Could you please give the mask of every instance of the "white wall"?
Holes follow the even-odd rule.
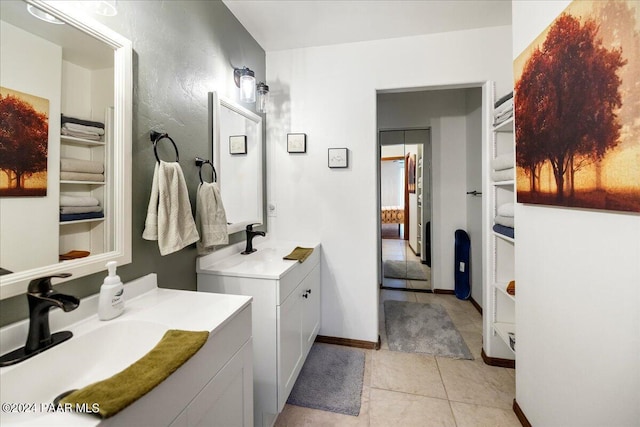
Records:
[[[397,161],[382,161],[380,169],[381,177],[381,206],[404,206],[404,175],[405,171],[404,166],[404,162]]]
[[[517,232],[516,257],[516,279],[518,292],[516,303],[517,341],[516,400],[533,426],[637,426],[640,413],[640,214],[634,213],[558,208],[517,204],[516,209]],[[514,58],[561,13],[569,2],[513,1]]]
[[[376,91],[397,88],[414,88],[496,80],[500,91],[506,91],[512,84],[510,77],[510,26],[505,26],[440,34],[273,52],[267,52],[267,79],[272,90],[272,110],[267,119],[268,181],[268,201],[278,201],[278,216],[270,219],[269,228],[279,239],[319,239],[323,246],[322,281],[322,325],[320,333],[324,335],[375,342],[378,337],[377,223],[376,190],[377,148]],[[286,132],[305,132],[308,136],[308,153],[304,156],[289,156],[286,151]],[[328,169],[327,152],[328,147],[349,147],[349,169]],[[440,128],[454,130],[460,123],[443,117],[432,128],[432,138]]]
[[[21,271],[58,262],[59,182],[59,154],[61,71],[62,51],[60,47],[11,25],[1,20],[0,49],[0,86],[36,96],[49,100],[49,138],[47,172],[47,197],[6,197],[0,199],[0,227],[2,231],[0,242],[0,267],[13,271]]]

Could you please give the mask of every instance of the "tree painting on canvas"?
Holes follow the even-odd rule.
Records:
[[[46,196],[47,192],[48,117],[49,113],[49,100],[2,87],[0,87],[0,197],[39,196]]]
[[[587,1],[575,0],[514,62],[515,89],[514,102],[518,202],[611,210],[640,212],[640,2],[623,0]]]

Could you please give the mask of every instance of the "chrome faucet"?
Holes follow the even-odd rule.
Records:
[[[66,312],[74,310],[79,306],[80,302],[76,297],[59,293],[53,290],[51,283],[52,278],[62,278],[71,277],[70,273],[61,273],[61,274],[44,277],[32,280],[28,285],[27,296],[29,308],[29,330],[25,346],[0,357],[0,367],[14,364],[40,353],[71,338],[73,333],[69,331],[63,331],[51,334],[49,326],[49,309],[56,306]]]
[[[246,226],[246,246],[245,251],[241,252],[241,254],[246,255],[251,254],[257,250],[253,247],[252,242],[253,238],[259,235],[265,237],[265,232],[261,231],[254,231],[253,228],[254,225],[260,225],[258,224],[250,224]]]

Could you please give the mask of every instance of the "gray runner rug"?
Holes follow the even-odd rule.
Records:
[[[363,350],[355,348],[321,343],[314,343],[295,383],[287,402],[289,404],[317,409],[349,415],[357,416],[360,411],[365,359],[365,354]]]
[[[388,278],[392,278],[414,280],[420,280],[425,281],[429,280],[429,267],[416,261],[407,261],[385,260],[383,264],[384,277]]]
[[[472,354],[444,308],[439,304],[429,304],[410,302],[387,300],[384,304],[385,324],[389,349],[395,351],[421,353],[458,359],[473,359]]]

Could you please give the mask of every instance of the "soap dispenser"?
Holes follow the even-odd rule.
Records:
[[[108,271],[108,276],[105,278],[100,290],[98,313],[99,320],[110,320],[120,315],[124,310],[124,286],[120,278],[116,273],[117,261],[111,261],[106,264]]]

